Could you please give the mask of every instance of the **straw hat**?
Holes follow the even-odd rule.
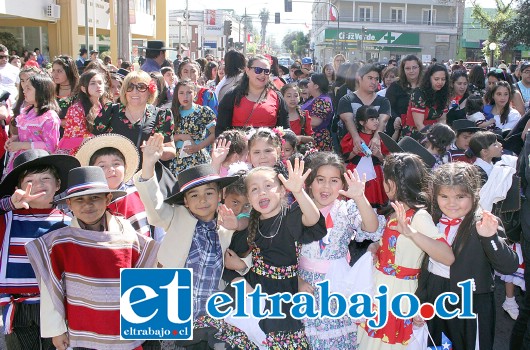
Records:
[[[82,166],[88,166],[91,158],[95,152],[104,148],[114,148],[121,152],[125,160],[124,183],[130,180],[136,172],[139,166],[140,158],[139,153],[135,145],[127,138],[118,134],[102,134],[86,140],[82,143],[75,156],[78,159]]]

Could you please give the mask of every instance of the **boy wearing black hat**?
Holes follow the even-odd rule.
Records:
[[[93,166],[75,168],[69,172],[67,194],[61,201],[65,200],[74,216],[70,226],[59,229],[26,244],[27,255],[39,281],[42,298],[41,307],[41,332],[43,336],[52,337],[54,346],[60,350],[65,350],[69,347],[105,350],[124,349],[136,349],[143,343],[139,340],[120,340],[120,291],[117,287],[121,268],[155,267],[158,243],[149,238],[137,233],[128,221],[107,211],[107,206],[113,198],[126,192],[110,189],[102,168]]]
[[[66,189],[66,175],[69,170],[79,166],[79,162],[73,157],[64,155],[50,155],[45,150],[35,149],[20,154],[14,161],[14,168],[5,178],[0,185],[0,208],[0,238],[1,245],[0,256],[0,302],[3,307],[3,320],[6,331],[6,339],[7,349],[54,349],[51,339],[42,339],[39,327],[40,293],[38,281],[33,270],[26,257],[26,253],[23,247],[26,242],[46,234],[51,231],[70,225],[70,218],[63,212],[54,208],[52,203],[55,194]],[[3,197],[11,193],[11,197]]]
[[[469,142],[474,133],[483,129],[477,126],[473,121],[466,119],[462,119],[453,121],[452,127],[456,134],[455,142],[451,145],[448,151],[449,157],[449,162],[461,161],[472,164],[476,161],[476,157],[470,157],[466,155],[466,151],[469,147]]]
[[[155,165],[163,152],[163,136],[155,133],[147,142],[143,148],[143,162],[141,171],[133,177],[138,191],[147,211],[148,222],[167,231],[158,253],[158,264],[168,268],[193,268],[193,305],[195,325],[194,340],[178,344],[182,346],[194,345],[203,341],[213,340],[214,331],[207,326],[216,326],[206,314],[206,301],[215,292],[224,288],[221,277],[224,267],[223,256],[230,243],[232,235],[237,226],[237,219],[231,210],[223,206],[219,207],[219,221],[217,215],[220,199],[221,189],[235,181],[238,177],[220,177],[210,164],[205,164],[186,169],[178,174],[179,192],[164,200],[155,176]]]

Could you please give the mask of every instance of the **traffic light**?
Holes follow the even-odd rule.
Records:
[[[279,24],[280,22],[280,14],[281,13],[277,12],[275,14],[275,24]]]
[[[231,35],[232,31],[232,21],[228,20],[225,20],[224,23],[224,35],[229,36]]]
[[[292,12],[292,0],[284,0],[284,4],[285,12]]]

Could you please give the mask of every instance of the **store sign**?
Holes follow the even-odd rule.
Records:
[[[436,35],[436,42],[439,43],[449,43],[450,39],[450,35]]]
[[[325,34],[324,41],[329,42],[337,41],[340,43],[353,43],[362,40],[364,44],[383,45],[406,45],[415,46],[419,45],[419,33],[407,33],[390,31],[372,30],[367,30],[365,34],[362,34],[360,29],[348,29],[340,30],[337,36],[337,29],[326,29]]]

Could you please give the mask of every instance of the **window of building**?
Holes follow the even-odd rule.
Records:
[[[369,22],[372,21],[373,6],[360,6],[359,9],[359,17],[358,15],[359,21]]]
[[[397,23],[403,23],[404,21],[404,8],[399,8],[391,7],[390,10],[390,22]]]
[[[422,12],[422,24],[432,25],[436,23],[436,10],[427,9],[423,9]]]
[[[138,3],[138,10],[147,14],[153,14],[152,5],[153,0],[139,0]]]

